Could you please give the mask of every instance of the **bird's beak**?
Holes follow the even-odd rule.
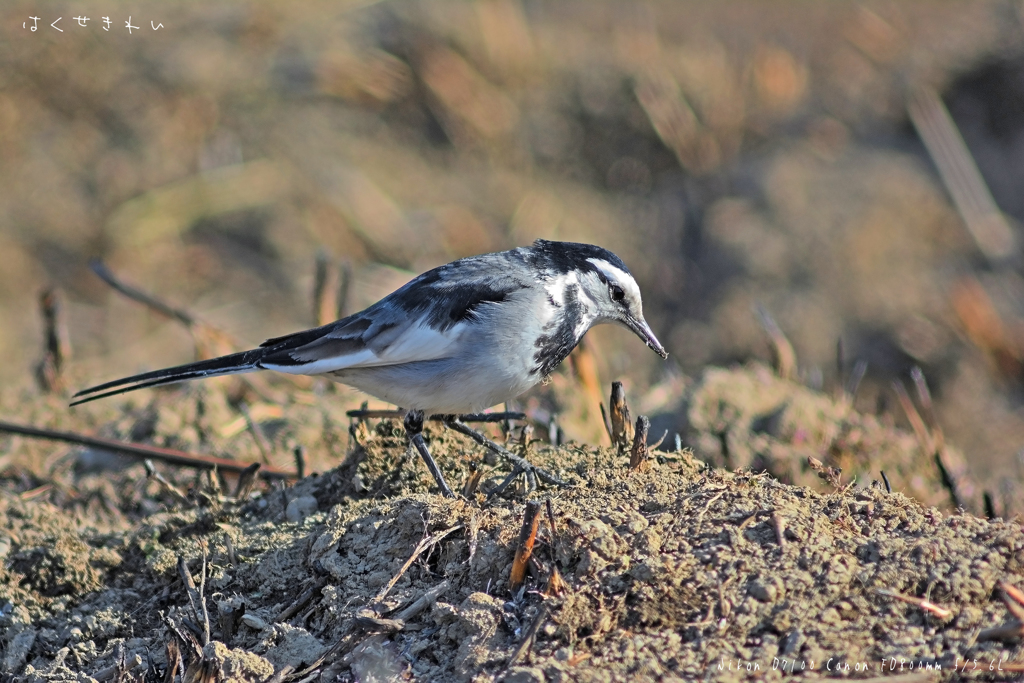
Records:
[[[645,342],[647,346],[656,352],[662,359],[667,359],[668,354],[655,335],[646,321],[642,318],[637,319],[631,315],[627,315],[624,321],[627,327]]]

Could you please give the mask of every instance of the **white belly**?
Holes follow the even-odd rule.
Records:
[[[506,319],[494,319],[507,314],[505,310],[486,306],[479,312],[480,320],[460,333],[458,348],[450,350],[449,358],[385,365],[342,369],[328,374],[333,379],[405,409],[421,410],[428,414],[455,414],[477,412],[511,400],[529,389],[541,379],[535,372],[534,344],[544,324],[550,319],[551,311],[543,307],[526,307],[530,314],[512,324]]]
[[[428,414],[461,414],[478,412],[513,399],[537,383],[537,378],[527,376],[521,372],[499,370],[496,363],[470,363],[456,359],[442,359],[401,365],[347,369],[329,374],[331,378],[387,402],[403,408],[421,410]]]

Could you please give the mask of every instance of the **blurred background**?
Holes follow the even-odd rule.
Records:
[[[685,384],[706,366],[769,358],[769,343],[754,308],[763,305],[794,345],[800,381],[828,391],[844,379],[835,359],[842,339],[845,373],[859,359],[869,363],[854,404],[900,421],[890,384],[920,365],[932,389],[938,422],[986,483],[1020,471],[1016,455],[1024,444],[1024,291],[1018,222],[1024,217],[1024,2],[654,2],[434,0],[369,3],[299,0],[292,2],[5,2],[0,10],[0,284],[0,380],[7,386],[30,384],[44,345],[39,293],[54,286],[63,304],[73,387],[193,359],[196,347],[186,327],[116,293],[88,268],[99,257],[118,277],[193,313],[247,346],[366,306],[418,272],[462,256],[527,244],[539,237],[600,243],[621,255],[642,285],[648,319],[672,355],[665,365],[624,330],[600,328],[587,337],[600,387],[621,378],[647,411],[671,414]],[[589,424],[564,424],[569,437],[600,438],[591,411]],[[339,389],[340,400],[357,404],[363,397]],[[311,293],[326,280],[327,302]]]

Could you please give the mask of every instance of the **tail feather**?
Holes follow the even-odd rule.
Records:
[[[162,369],[112,381],[83,390],[75,394],[72,406],[111,396],[125,393],[139,389],[201,378],[249,372],[259,369],[259,363],[265,353],[264,349],[252,350],[174,367]]]

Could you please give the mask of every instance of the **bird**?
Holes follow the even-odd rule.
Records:
[[[423,419],[432,415],[511,461],[515,467],[508,480],[524,471],[532,489],[536,484],[535,473],[550,483],[564,483],[466,426],[458,417],[508,402],[548,377],[595,324],[614,323],[628,328],[664,360],[669,356],[644,318],[640,287],[622,260],[611,251],[592,244],[537,239],[531,246],[461,258],[423,273],[368,308],[326,325],[269,339],[255,349],[131,376],[90,387],[75,394],[71,406],[144,388],[203,378],[268,370],[292,374],[323,376],[402,408],[407,436],[429,469],[443,495],[454,496],[422,437]]]

